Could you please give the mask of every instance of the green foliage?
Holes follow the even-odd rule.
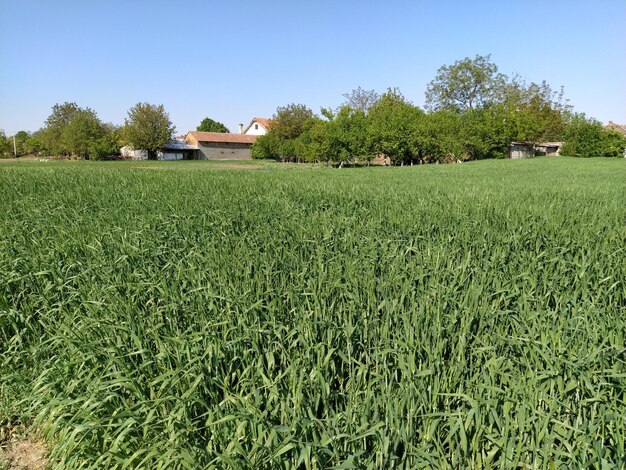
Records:
[[[105,142],[109,142],[107,149],[113,150],[113,154],[119,152],[119,145],[110,143],[112,139],[117,140],[119,136],[112,134],[111,126],[103,124],[98,117],[95,111],[89,108],[81,108],[75,103],[55,104],[44,128],[38,131],[31,136],[24,132],[21,137],[22,144],[20,148],[25,153],[37,153],[42,152],[48,155],[63,156],[74,156],[80,158],[101,158],[105,147]]]
[[[426,97],[426,108],[433,110],[446,109],[464,112],[472,109],[485,107],[496,100],[501,88],[505,84],[506,77],[498,72],[497,66],[490,61],[490,55],[485,56],[478,55],[473,59],[467,58],[455,62],[453,65],[445,65],[439,68],[435,77],[427,86]]]
[[[11,144],[7,138],[5,132],[2,130],[0,130],[0,156],[3,157],[9,157],[12,155],[11,150]]]
[[[507,122],[512,140],[536,143],[561,140],[565,127],[565,116],[570,112],[571,108],[563,99],[563,89],[558,92],[553,91],[545,81],[540,84],[532,83],[528,85],[518,77],[514,77],[502,88],[498,108]]]
[[[280,141],[276,135],[270,131],[267,134],[258,136],[256,141],[252,146],[251,153],[253,159],[276,159],[280,157]]]
[[[163,105],[154,105],[147,103],[138,103],[128,111],[128,117],[125,121],[123,132],[123,140],[134,149],[142,149],[148,151],[149,159],[156,159],[156,153],[173,139],[175,128],[165,110]]]
[[[73,102],[66,102],[62,104],[54,104],[51,115],[46,120],[45,125],[39,135],[43,149],[48,155],[63,156],[67,156],[71,155],[71,149],[67,147],[66,143],[63,138],[64,132],[71,122],[74,116],[80,112],[93,112],[88,108],[84,110]]]
[[[380,97],[374,90],[364,90],[360,87],[343,95],[346,101],[336,112],[322,108],[321,113],[326,120],[316,120],[306,106],[293,104],[278,109],[268,136],[258,141],[253,150],[254,158],[280,158],[293,161],[347,162],[362,159],[370,160],[375,155],[388,156],[394,165],[417,161],[428,162],[449,162],[506,157],[511,141],[541,142],[562,140],[565,130],[565,118],[570,114],[571,108],[564,99],[562,89],[556,93],[546,82],[528,84],[517,76],[510,78],[498,72],[497,66],[490,61],[490,56],[478,56],[473,59],[467,58],[439,69],[436,77],[428,86],[427,105],[431,112],[427,114],[406,100],[398,89],[390,89]],[[619,149],[619,140],[607,145]]]
[[[98,139],[91,142],[89,146],[89,158],[92,160],[103,160],[119,154],[121,145],[121,129],[111,125],[104,126],[108,132]]]
[[[271,126],[269,132],[273,133],[279,140],[284,141],[297,138],[304,131],[308,121],[314,117],[313,113],[306,105],[300,104],[290,104],[283,107],[278,107],[271,121]]]
[[[103,167],[79,163],[5,164],[0,168],[0,340],[0,427],[17,422],[35,425],[51,443],[51,461],[63,469],[148,468],[620,468],[624,455],[626,368],[624,361],[626,285],[623,255],[623,177],[626,161],[619,159],[589,160],[557,158],[520,161],[497,161],[383,170],[291,170],[268,166],[265,171],[223,171],[216,165],[153,164],[154,172],[116,161]]]
[[[106,131],[104,127],[93,110],[88,109],[76,111],[67,125],[63,129],[61,136],[61,143],[66,150],[71,154],[83,158],[89,158],[89,148],[105,136]]]
[[[601,123],[594,119],[588,118],[583,114],[573,114],[567,125],[565,133],[565,142],[561,151],[561,155],[576,157],[624,157],[626,150],[626,136],[613,130],[604,129]]]
[[[196,129],[198,131],[209,132],[226,133],[230,133],[230,131],[225,125],[220,122],[215,121],[207,117],[204,118]]]
[[[423,111],[406,100],[399,90],[395,88],[387,91],[370,109],[368,114],[369,124],[368,130],[370,150],[372,154],[383,154],[389,157],[394,164],[409,162],[420,155],[419,143],[416,137],[416,130],[424,116]]]

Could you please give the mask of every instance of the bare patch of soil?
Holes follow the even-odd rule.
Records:
[[[47,457],[47,446],[42,442],[29,437],[19,438],[14,438],[7,443],[6,448],[0,447],[0,470],[44,470],[50,467]]]

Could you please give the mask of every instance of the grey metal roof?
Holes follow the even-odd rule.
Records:
[[[174,139],[164,146],[163,148],[167,150],[195,150],[199,147],[191,145],[190,145],[185,142],[185,141],[177,139]]]

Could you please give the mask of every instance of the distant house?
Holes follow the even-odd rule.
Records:
[[[614,121],[609,121],[607,125],[603,127],[608,130],[613,130],[621,133],[625,135],[626,135],[626,125],[624,124],[619,124],[612,122]]]
[[[268,132],[270,125],[269,120],[265,118],[254,117],[244,130],[243,124],[239,124],[240,134],[251,135],[264,135]]]
[[[509,150],[508,154],[509,158],[514,159],[528,158],[536,156],[553,156],[560,155],[560,151],[562,146],[562,142],[544,142],[536,144],[529,142],[511,142],[509,145]]]
[[[199,159],[214,160],[248,160],[252,158],[251,153],[252,144],[256,141],[258,135],[252,135],[229,133],[220,133],[210,132],[190,131],[185,137],[186,144],[196,149],[196,154],[195,158]]]

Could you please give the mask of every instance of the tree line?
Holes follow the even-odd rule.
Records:
[[[580,157],[624,156],[626,137],[619,132],[605,129],[599,121],[575,112],[564,98],[563,89],[555,91],[546,83],[527,83],[517,75],[509,77],[501,73],[489,57],[476,55],[439,68],[434,79],[427,85],[425,110],[405,98],[398,88],[390,88],[381,94],[360,87],[343,95],[344,101],[337,109],[321,108],[319,116],[304,104],[291,104],[277,108],[268,133],[258,138],[252,149],[253,158],[309,162],[370,162],[374,157],[384,156],[393,164],[447,162],[506,157],[511,142],[524,142],[531,146],[546,141],[564,141],[561,154]],[[32,134],[22,130],[9,138],[0,130],[0,156],[24,155],[59,156],[89,159],[103,159],[119,155],[121,146],[147,150],[149,158],[156,158],[157,152],[172,140],[176,129],[162,105],[139,103],[130,109],[123,125],[102,122],[94,110],[67,102],[54,105],[43,127]],[[229,132],[225,125],[206,117],[195,130],[211,132]]]
[[[268,133],[258,138],[252,149],[253,158],[311,162],[333,162],[370,161],[377,156],[387,156],[393,164],[448,162],[507,157],[511,142],[524,142],[531,146],[548,141],[564,142],[561,154],[580,157],[607,156],[624,156],[626,137],[618,132],[605,129],[599,121],[575,112],[564,98],[563,89],[555,91],[546,83],[527,83],[517,75],[510,77],[502,74],[488,56],[477,55],[441,67],[426,89],[426,110],[412,104],[396,87],[379,94],[373,90],[356,89],[343,95],[346,100],[335,110],[322,108],[318,117],[304,104],[291,104],[277,108]]]
[[[35,132],[18,131],[14,136],[8,137],[0,130],[0,155],[4,157],[29,155],[46,156],[56,156],[98,160],[114,157],[120,154],[121,147],[127,145],[135,149],[147,150],[149,158],[156,158],[157,151],[161,149],[173,139],[176,130],[163,106],[146,103],[139,103],[129,109],[127,118],[122,126],[102,122],[92,108],[82,108],[72,101],[60,104],[55,104],[43,127]],[[200,123],[196,130],[215,132],[230,132],[223,124],[206,117]]]

